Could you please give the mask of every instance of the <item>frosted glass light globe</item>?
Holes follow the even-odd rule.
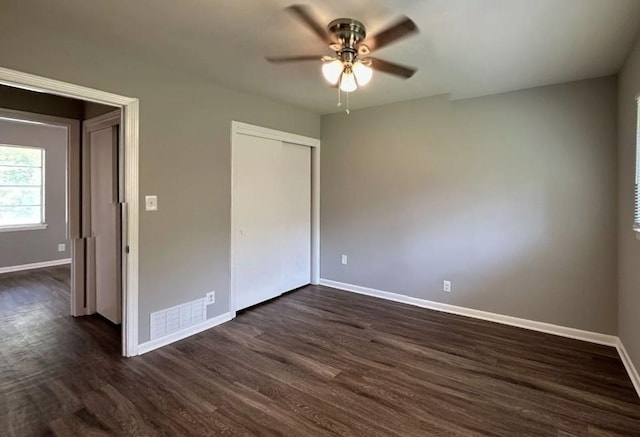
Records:
[[[356,79],[359,86],[364,86],[368,84],[372,78],[373,72],[371,68],[360,61],[356,61],[353,66],[352,69]]]
[[[337,84],[339,80],[344,68],[342,62],[337,59],[332,61],[326,62],[322,65],[322,71],[323,75],[327,81],[333,85]]]
[[[356,82],[354,74],[351,72],[345,72],[342,76],[340,87],[341,90],[348,93],[355,91],[358,88]]]

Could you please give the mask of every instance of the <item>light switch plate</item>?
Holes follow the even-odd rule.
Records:
[[[158,209],[158,200],[156,195],[147,195],[149,196],[145,196],[145,210],[148,211],[157,211]]]
[[[66,249],[66,245],[63,243],[59,244],[58,245],[58,252],[64,252]]]

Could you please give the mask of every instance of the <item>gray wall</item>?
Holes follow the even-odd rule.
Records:
[[[114,110],[118,108],[91,102],[90,102],[22,89],[12,87],[4,85],[0,85],[0,108],[57,116],[79,120],[88,119]]]
[[[86,120],[115,110],[118,108],[91,102],[84,102],[83,109],[83,118]]]
[[[13,266],[69,258],[70,254],[66,238],[66,176],[67,132],[64,127],[32,124],[5,120],[0,120],[0,144],[31,146],[41,147],[45,149],[45,220],[48,228],[42,230],[24,231],[0,232],[0,267]],[[66,243],[66,251],[58,252],[58,243]]]
[[[31,112],[75,119],[79,120],[83,119],[84,105],[82,101],[48,94],[31,91],[0,85],[0,108]]]
[[[17,18],[0,14],[0,58],[2,66],[140,99],[140,195],[155,194],[159,196],[159,212],[140,212],[140,342],[149,340],[149,314],[154,311],[203,297],[210,290],[216,290],[216,304],[209,308],[209,318],[228,311],[229,286],[230,210],[230,137],[231,121],[236,120],[313,137],[320,137],[320,116],[298,108],[221,87],[203,79],[141,62],[39,26],[34,26]]]
[[[80,120],[87,119],[115,110],[117,108],[92,102],[86,102],[81,100],[62,97],[54,95],[16,88],[4,85],[0,85],[0,108],[50,115]]]
[[[0,108],[13,109],[17,111],[33,112],[40,114],[54,115],[60,117],[72,118],[78,120],[82,119],[84,111],[84,105],[82,101],[53,95],[24,90],[3,85],[0,85]]]
[[[430,300],[603,333],[614,334],[617,326],[616,169],[616,78],[610,77],[453,102],[444,97],[427,98],[322,117],[321,248],[321,278],[384,290]],[[442,280],[452,280],[453,293],[442,293]],[[340,265],[341,254],[348,254],[348,266]]]
[[[618,237],[619,253],[619,335],[628,353],[635,364],[636,368],[640,369],[640,242],[634,238],[633,226],[634,204],[635,161],[636,153],[636,128],[637,112],[635,99],[640,93],[640,41],[632,51],[619,76],[619,93],[618,97],[619,107],[618,155],[619,169],[619,233]]]

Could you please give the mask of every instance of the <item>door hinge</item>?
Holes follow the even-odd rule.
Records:
[[[127,245],[125,248],[125,253],[128,254],[130,253],[130,247]]]

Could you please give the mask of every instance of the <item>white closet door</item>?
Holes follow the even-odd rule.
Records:
[[[235,231],[234,266],[236,297],[236,309],[242,309],[277,296],[283,292],[280,288],[281,278],[281,238],[283,226],[280,215],[281,207],[280,203],[281,177],[280,173],[282,143],[278,141],[243,135],[239,135],[234,145],[234,191],[233,195]]]
[[[279,141],[239,134],[233,146],[234,175],[232,199],[233,205],[234,256],[233,260],[235,285],[235,309],[239,310],[275,297],[286,291],[308,284],[310,279],[310,148],[301,146],[285,144]]]
[[[282,291],[288,291],[306,285],[310,283],[311,250],[311,148],[292,144],[284,143],[282,147],[282,193],[284,197],[282,209],[282,219],[286,226],[282,238],[282,270],[283,274]]]

